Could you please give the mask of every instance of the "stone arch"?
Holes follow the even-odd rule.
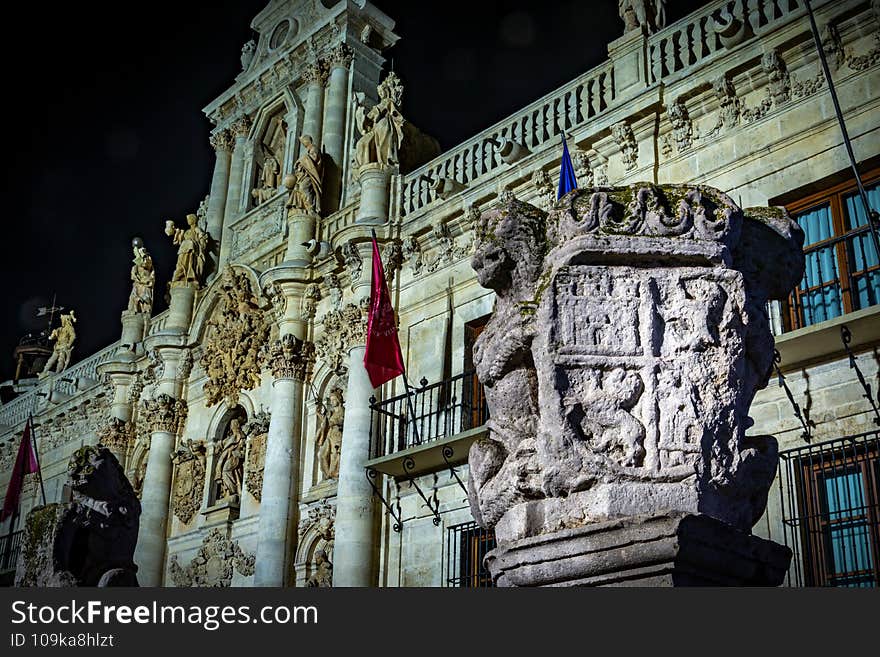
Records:
[[[290,148],[290,142],[287,137],[288,128],[287,124],[288,109],[284,94],[280,94],[260,107],[256,114],[249,139],[253,145],[246,208],[254,208],[266,202],[283,190],[282,180],[287,170],[288,152]]]
[[[337,387],[341,390],[344,397],[346,391],[347,381],[346,375],[334,372],[322,363],[315,371],[313,375],[314,386],[308,391],[308,397],[313,403],[315,413],[307,417],[308,426],[304,434],[308,443],[303,451],[308,465],[307,475],[311,486],[316,486],[324,482],[319,462],[319,450],[316,442],[322,423],[322,416],[318,414],[318,402],[325,404],[332,390]]]
[[[220,501],[225,496],[218,485],[217,480],[218,475],[217,470],[220,453],[221,442],[225,437],[232,420],[238,418],[242,428],[253,415],[253,405],[249,398],[243,395],[235,406],[230,407],[224,402],[219,405],[211,418],[206,436],[206,444],[211,445],[211,456],[206,475],[208,479],[207,486],[208,506],[213,505]],[[239,504],[243,493],[243,483],[246,458],[245,444],[241,444],[239,464],[241,483],[234,494],[239,496]]]
[[[335,505],[326,500],[303,509],[297,537],[293,568],[295,586],[308,586],[310,579],[320,575],[317,561],[319,552],[323,551],[332,565],[333,558],[333,550],[335,539]]]

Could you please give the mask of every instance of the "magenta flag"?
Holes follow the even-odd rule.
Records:
[[[371,296],[367,327],[366,348],[364,359],[364,366],[374,388],[404,373],[405,370],[397,331],[396,320],[385,278],[377,243],[374,234],[373,241]]]
[[[25,475],[38,471],[37,461],[31,443],[31,423],[30,418],[25,426],[14,467],[7,489],[2,512],[0,512],[0,523],[8,517],[14,514],[19,505],[20,495]]]

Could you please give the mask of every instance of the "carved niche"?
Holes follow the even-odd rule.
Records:
[[[261,497],[266,448],[270,421],[270,414],[266,412],[260,412],[244,426],[244,431],[250,442],[246,466],[245,483],[246,487],[257,500],[261,502]]]
[[[246,444],[246,437],[243,427],[246,423],[246,416],[242,408],[238,407],[230,418],[223,434],[215,443],[212,479],[214,486],[214,496],[215,501],[223,499],[238,500],[243,481]]]
[[[246,577],[254,574],[255,557],[244,552],[236,541],[232,541],[223,534],[219,528],[214,528],[205,536],[198,552],[188,565],[181,566],[176,555],[172,556],[170,563],[170,577],[177,587],[229,587],[235,570]]]
[[[280,189],[285,156],[285,149],[287,138],[287,132],[285,123],[280,112],[270,118],[257,142],[254,154],[255,158],[255,178],[254,189],[250,192],[255,205],[261,205],[275,196]]]
[[[204,385],[206,404],[210,407],[224,400],[230,408],[237,405],[240,391],[253,389],[260,385],[262,360],[261,351],[269,339],[271,327],[254,293],[247,273],[238,271],[231,266],[226,266],[221,287],[221,299],[209,324],[200,363],[209,378]]]
[[[172,496],[172,509],[175,515],[185,524],[190,522],[201,506],[204,488],[205,472],[205,444],[201,441],[188,440],[182,442],[171,458],[174,466],[175,481]]]
[[[344,403],[343,392],[339,387],[335,387],[330,392],[325,403],[321,404],[318,408],[318,425],[316,435],[316,448],[318,464],[324,480],[338,480],[344,419]]]
[[[309,509],[300,522],[298,528],[299,541],[304,544],[305,557],[301,557],[306,568],[305,579],[305,587],[332,587],[332,576],[333,566],[332,562],[335,537],[335,508],[325,500]]]

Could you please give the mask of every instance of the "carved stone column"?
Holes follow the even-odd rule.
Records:
[[[288,333],[270,345],[267,351],[268,363],[274,379],[270,404],[271,417],[266,447],[260,508],[254,585],[278,587],[284,585],[287,556],[290,552],[288,543],[289,523],[292,507],[291,501],[294,483],[297,479],[302,422],[303,384],[312,362],[314,348],[312,344]]]
[[[345,128],[346,112],[348,105],[349,68],[351,64],[353,54],[351,48],[342,42],[332,50],[328,59],[330,69],[325,117],[322,141],[324,156],[323,162],[324,170],[323,197],[322,207],[328,213],[338,209],[341,193],[341,185],[344,162]]]
[[[325,87],[327,80],[327,72],[323,60],[317,60],[309,64],[303,74],[303,78],[307,83],[306,101],[303,122],[302,135],[310,135],[314,143],[320,148],[321,144],[324,109],[324,101]],[[300,153],[305,152],[303,147]]]
[[[234,146],[234,139],[229,130],[221,130],[211,135],[210,142],[215,151],[215,165],[212,177],[207,213],[207,221],[206,230],[217,245],[221,244],[230,175],[231,159],[231,152]],[[216,267],[211,268],[216,272]]]
[[[238,120],[232,127],[232,133],[234,137],[234,146],[228,179],[228,188],[223,216],[223,228],[221,232],[226,238],[221,241],[220,250],[220,258],[218,268],[222,268],[228,258],[232,239],[227,227],[237,218],[241,201],[242,194],[244,162],[248,135],[251,125],[251,119],[246,116]]]

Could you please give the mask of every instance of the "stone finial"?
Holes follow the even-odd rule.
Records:
[[[774,353],[765,302],[785,297],[804,273],[803,232],[779,210],[742,211],[725,194],[707,186],[635,184],[628,187],[579,189],[548,214],[515,199],[483,214],[472,264],[480,284],[496,292],[495,312],[474,346],[474,363],[489,406],[488,436],[475,442],[470,452],[470,502],[473,515],[483,526],[494,526],[500,543],[639,514],[676,512],[705,514],[746,533],[762,514],[776,467],[776,442],[771,436],[747,436],[749,406],[757,389],[765,385]]]
[[[265,361],[275,379],[288,378],[297,380],[302,382],[306,381],[314,359],[315,347],[311,342],[304,341],[292,335],[288,334],[268,344],[264,349]]]

